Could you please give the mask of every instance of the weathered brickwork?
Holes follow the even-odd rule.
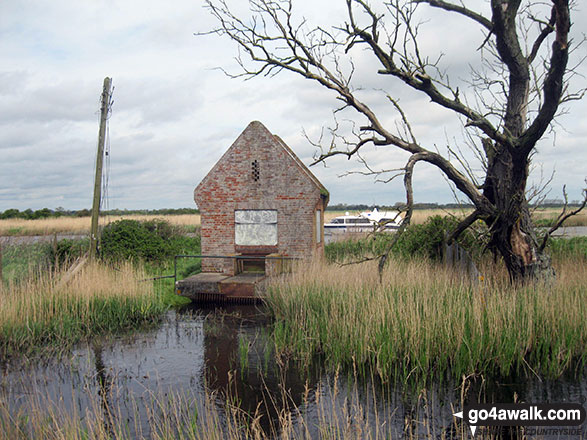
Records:
[[[275,248],[260,247],[259,253],[308,258],[315,253],[323,253],[324,243],[322,230],[324,210],[328,202],[325,189],[282,140],[270,133],[260,122],[254,121],[248,126],[211,170],[194,191],[194,198],[200,210],[201,216],[202,250],[203,255],[234,255],[244,250],[235,245],[235,210],[277,210],[277,232],[278,242]],[[236,271],[234,262],[227,259],[203,259],[202,268],[204,272],[221,272],[231,276]],[[316,210],[322,211],[319,235],[322,239],[317,243]],[[254,251],[254,247],[246,246],[246,252]]]

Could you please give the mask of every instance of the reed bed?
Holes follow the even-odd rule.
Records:
[[[27,235],[34,235],[71,234],[89,234],[91,222],[91,217],[61,217],[57,218],[50,218],[29,220],[25,219],[0,219],[0,235],[10,236]],[[189,230],[196,230],[201,224],[199,214],[183,214],[179,215],[138,215],[116,216],[102,216],[99,220],[99,225],[104,226],[115,221],[126,219],[131,220],[146,221],[156,219],[163,218],[171,224]]]
[[[468,374],[501,375],[521,374],[557,377],[570,370],[582,371],[587,356],[587,260],[578,260],[559,265],[557,281],[552,284],[537,284],[526,286],[511,286],[505,281],[506,277],[497,268],[487,267],[483,279],[470,281],[467,277],[429,262],[421,261],[393,261],[379,279],[376,263],[342,266],[317,262],[300,268],[291,275],[275,283],[270,290],[268,303],[275,316],[275,340],[280,351],[309,363],[318,354],[332,367],[357,365],[375,369],[383,380],[391,378],[457,378]]]
[[[82,339],[100,334],[128,330],[150,322],[158,320],[165,307],[153,291],[152,283],[144,283],[139,280],[146,278],[145,272],[127,263],[116,269],[98,263],[89,263],[68,279],[69,275],[66,271],[52,272],[48,270],[30,274],[24,281],[4,284],[0,288],[0,359],[5,359],[15,354],[26,355],[41,350],[52,350],[70,347],[74,343]]]

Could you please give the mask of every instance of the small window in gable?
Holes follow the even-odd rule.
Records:
[[[252,178],[254,181],[258,181],[260,177],[259,164],[260,163],[256,160],[255,159],[252,163],[251,161],[251,174]]]

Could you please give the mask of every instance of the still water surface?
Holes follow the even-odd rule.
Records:
[[[515,400],[533,403],[560,402],[584,402],[587,391],[587,377],[545,381],[537,378],[521,381],[513,379],[497,381],[479,378],[469,381],[464,394],[460,383],[448,383],[416,388],[401,384],[385,385],[374,379],[327,372],[318,364],[303,370],[275,355],[270,335],[269,319],[262,309],[254,306],[236,306],[217,308],[190,307],[169,312],[161,325],[156,328],[129,336],[91,341],[59,359],[26,366],[17,363],[1,366],[0,398],[6,402],[14,414],[27,414],[32,396],[58,404],[70,413],[84,414],[88,408],[95,408],[97,401],[106,410],[116,408],[118,422],[126,424],[131,435],[148,437],[152,426],[149,422],[154,397],[182,395],[194,403],[212,395],[222,424],[226,424],[226,395],[232,395],[231,401],[250,414],[261,415],[260,424],[266,432],[278,431],[279,417],[289,414],[295,432],[319,436],[319,426],[337,419],[348,429],[360,420],[362,429],[394,434],[394,438],[412,435],[416,437],[451,438],[458,436],[452,412],[461,411],[463,395],[466,402],[486,401],[507,403]]]

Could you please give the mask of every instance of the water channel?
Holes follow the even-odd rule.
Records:
[[[507,403],[515,400],[532,403],[561,402],[584,402],[587,395],[587,378],[584,371],[580,380],[571,377],[549,382],[538,378],[498,381],[479,378],[467,382],[466,391],[456,382],[416,388],[402,384],[382,384],[378,380],[353,374],[327,372],[318,364],[301,370],[291,361],[275,356],[267,314],[258,306],[233,306],[213,308],[191,307],[170,311],[159,326],[130,336],[93,340],[55,359],[31,365],[15,361],[1,366],[0,398],[16,418],[55,404],[65,413],[84,415],[88,409],[113,413],[109,420],[123,424],[130,438],[149,438],[154,427],[154,414],[161,402],[176,399],[185,400],[187,411],[210,412],[218,415],[219,429],[228,429],[227,400],[257,421],[266,433],[279,435],[284,419],[289,423],[288,432],[320,439],[328,426],[335,431],[349,430],[354,438],[364,438],[365,431],[378,432],[396,438],[461,438],[462,434],[451,413],[462,410],[462,404],[483,401]]]

